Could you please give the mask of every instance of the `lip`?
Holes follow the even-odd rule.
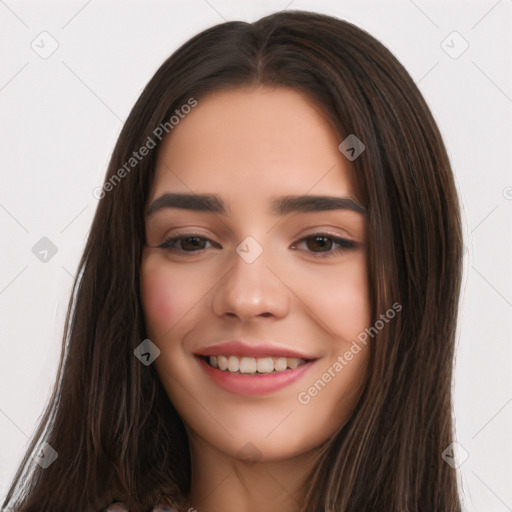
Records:
[[[256,344],[239,341],[230,341],[202,348],[195,352],[195,355],[201,356],[224,355],[229,356],[231,355],[239,357],[251,357],[258,358],[270,356],[271,357],[283,357],[304,359],[306,362],[317,358],[313,356],[303,353],[291,348],[267,343],[262,343]]]
[[[244,395],[257,395],[275,392],[282,388],[295,382],[306,374],[316,360],[308,361],[295,369],[288,369],[284,371],[269,374],[253,375],[233,373],[214,368],[208,364],[204,358],[197,356],[196,358],[207,375],[220,387],[229,392]],[[236,355],[233,352],[229,355]]]

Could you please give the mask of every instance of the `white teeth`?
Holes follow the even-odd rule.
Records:
[[[287,366],[287,358],[285,357],[280,357],[275,359],[274,366],[276,371],[282,371],[286,370]]]
[[[297,368],[299,365],[299,359],[295,358],[291,359],[290,358],[287,362],[287,366],[293,369]]]
[[[217,359],[218,359],[218,366],[220,370],[227,370],[228,366],[228,361],[227,357],[220,355],[219,355]]]
[[[243,357],[240,361],[239,367],[240,373],[255,373],[257,369],[257,363],[255,358],[247,357]],[[236,356],[232,356],[230,357],[234,357]]]
[[[230,356],[228,360],[228,370],[231,372],[235,372],[239,370],[239,362],[238,358],[234,356]]]
[[[209,361],[210,365],[223,371],[227,371],[235,373],[237,372],[245,374],[253,374],[257,372],[261,374],[268,373],[285,371],[287,369],[295,369],[306,362],[305,359],[280,357],[266,357],[260,358],[246,357],[228,356],[220,355],[218,356],[210,356]]]
[[[260,358],[256,359],[256,363],[257,371],[260,373],[269,373],[273,371],[274,371],[274,363],[271,357],[267,357],[265,358]]]

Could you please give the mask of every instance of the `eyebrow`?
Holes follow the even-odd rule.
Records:
[[[353,211],[357,213],[365,213],[366,209],[360,204],[351,198],[347,197],[316,195],[302,195],[300,196],[285,196],[274,199],[271,204],[271,211],[276,214],[282,216],[294,212],[314,212],[332,210],[346,210]],[[154,201],[149,207],[146,212],[147,216],[167,208],[177,208],[196,211],[209,212],[221,214],[227,214],[229,209],[224,201],[218,195],[206,194],[165,193]]]

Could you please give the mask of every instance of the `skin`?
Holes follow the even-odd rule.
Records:
[[[147,206],[165,193],[217,194],[230,208],[223,214],[167,207],[146,216],[146,243],[141,264],[141,289],[148,336],[162,352],[155,362],[157,373],[186,427],[190,442],[192,463],[191,505],[200,512],[255,511],[299,511],[305,478],[315,459],[316,450],[348,420],[366,380],[369,346],[364,346],[307,405],[299,402],[297,395],[311,387],[369,324],[369,297],[366,269],[365,214],[339,209],[278,215],[270,210],[270,200],[285,195],[326,195],[356,199],[351,181],[352,166],[337,148],[341,140],[327,121],[326,115],[312,100],[295,90],[260,86],[216,92],[205,97],[171,132],[160,148],[154,182],[149,194]],[[250,396],[224,391],[209,378],[193,353],[199,348],[230,340],[245,340],[250,343],[267,342],[299,350],[318,359],[301,379],[275,392]],[[358,243],[355,248],[342,250],[328,239],[326,252],[304,237],[323,232]],[[249,264],[234,250],[249,235],[258,242],[264,252]],[[170,236],[191,234],[206,238],[195,252],[187,242],[172,248],[159,248]],[[248,453],[254,460],[242,460]]]

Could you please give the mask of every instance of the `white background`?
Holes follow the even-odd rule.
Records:
[[[53,385],[71,284],[97,203],[91,191],[102,182],[108,161],[123,122],[147,81],[170,53],[202,29],[227,20],[252,21],[282,8],[314,10],[349,20],[377,37],[397,56],[419,86],[433,112],[447,145],[463,205],[467,247],[455,379],[455,411],[458,441],[469,456],[460,468],[466,511],[499,512],[512,511],[512,443],[509,436],[512,431],[512,347],[509,324],[512,318],[511,225],[512,215],[511,128],[512,112],[512,0],[487,0],[459,2],[436,2],[424,0],[379,1],[257,1],[207,0],[130,2],[93,0],[50,2],[1,1],[0,6],[0,131],[0,218],[1,234],[0,297],[0,499],[4,496]],[[32,248],[42,237],[48,237],[59,251],[45,264],[32,253]],[[30,44],[50,49],[50,36],[38,36],[45,30],[58,42],[58,49],[46,59],[39,57]],[[470,45],[456,60],[445,52],[446,45],[458,53],[464,42],[451,33],[456,30]]]

